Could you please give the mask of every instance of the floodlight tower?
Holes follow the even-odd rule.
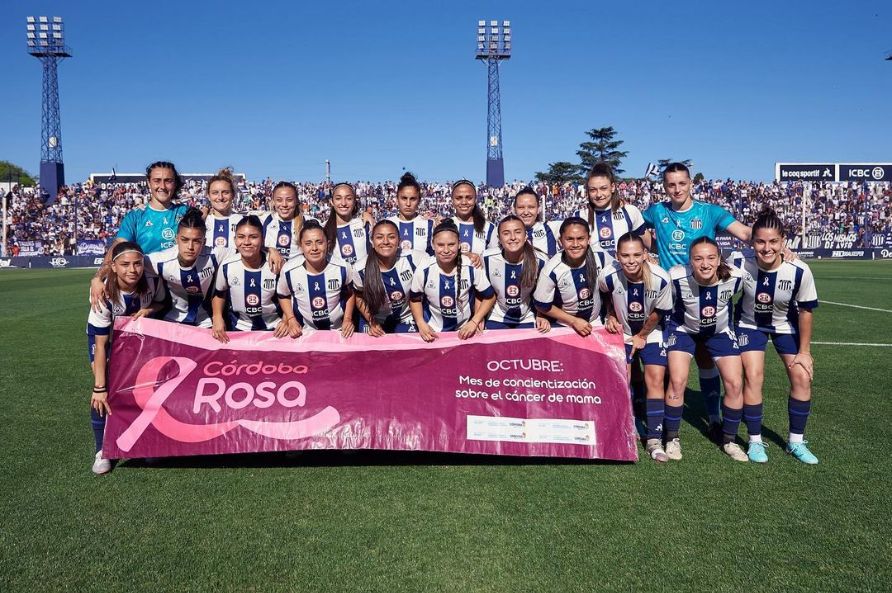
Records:
[[[476,59],[486,61],[488,68],[488,96],[486,184],[491,187],[500,187],[504,185],[504,165],[502,149],[499,74],[499,65],[500,61],[509,59],[511,54],[511,30],[510,21],[504,20],[500,28],[497,20],[491,20],[488,27],[486,21],[478,21]]]
[[[71,55],[68,48],[64,43],[64,27],[61,17],[52,17],[52,22],[45,16],[36,17],[28,16],[26,20],[28,53],[40,60],[43,66],[42,119],[41,142],[40,189],[49,195],[49,203],[54,202],[59,189],[64,183],[64,168],[62,150],[57,67],[60,62]]]

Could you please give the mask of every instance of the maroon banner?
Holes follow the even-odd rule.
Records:
[[[332,331],[309,332],[297,340],[274,338],[271,332],[232,332],[230,344],[219,344],[207,330],[148,319],[118,318],[115,325],[109,377],[111,409],[105,432],[104,456],[111,459],[315,449],[386,449],[528,456],[545,456],[637,460],[637,439],[632,419],[623,344],[619,337],[598,329],[587,339],[564,327],[543,335],[533,330],[498,330],[462,341],[453,333],[443,333],[430,345],[415,334],[399,334],[375,338],[360,334],[345,340]]]

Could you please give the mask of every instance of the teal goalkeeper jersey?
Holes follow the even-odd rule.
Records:
[[[169,210],[156,210],[148,206],[144,209],[133,209],[125,215],[115,238],[138,243],[143,250],[145,254],[161,251],[173,246],[178,224],[188,207],[184,204],[173,204]]]
[[[714,240],[717,233],[724,230],[735,221],[734,217],[722,207],[693,199],[691,208],[684,211],[674,211],[669,201],[654,204],[643,213],[646,226],[655,230],[658,255],[661,267],[668,270],[676,265],[687,265],[689,261],[689,252],[691,243],[704,235]]]

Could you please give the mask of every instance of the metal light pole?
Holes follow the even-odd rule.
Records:
[[[40,60],[43,66],[42,117],[40,178],[39,191],[44,191],[49,194],[49,205],[55,201],[59,189],[64,183],[64,167],[62,155],[61,132],[57,67],[60,62],[71,55],[68,48],[64,43],[64,27],[61,17],[52,17],[52,22],[45,16],[36,17],[28,16],[26,25],[28,53]]]
[[[488,86],[487,153],[486,182],[489,187],[502,187],[504,183],[504,165],[502,147],[499,72],[499,62],[511,58],[511,30],[510,21],[502,21],[502,27],[497,20],[490,21],[488,27],[485,20],[478,21],[476,59],[486,61],[488,68]]]

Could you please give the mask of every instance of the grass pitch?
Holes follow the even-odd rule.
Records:
[[[892,477],[887,422],[892,416],[892,347],[815,345],[814,401],[807,436],[821,464],[808,468],[782,452],[787,430],[785,373],[770,347],[766,372],[764,437],[770,444],[768,465],[734,463],[706,439],[700,394],[688,392],[682,462],[658,465],[645,458],[637,464],[590,463],[424,454],[314,452],[289,462],[281,454],[179,459],[148,467],[139,462],[124,462],[105,478],[91,475],[92,441],[88,406],[91,378],[84,345],[89,271],[84,270],[0,271],[0,387],[0,591],[178,590],[337,591],[639,591],[889,591],[892,574],[892,505],[888,487]],[[888,310],[876,311],[824,304],[816,311],[815,342],[892,343],[892,262],[812,261],[821,300]]]

